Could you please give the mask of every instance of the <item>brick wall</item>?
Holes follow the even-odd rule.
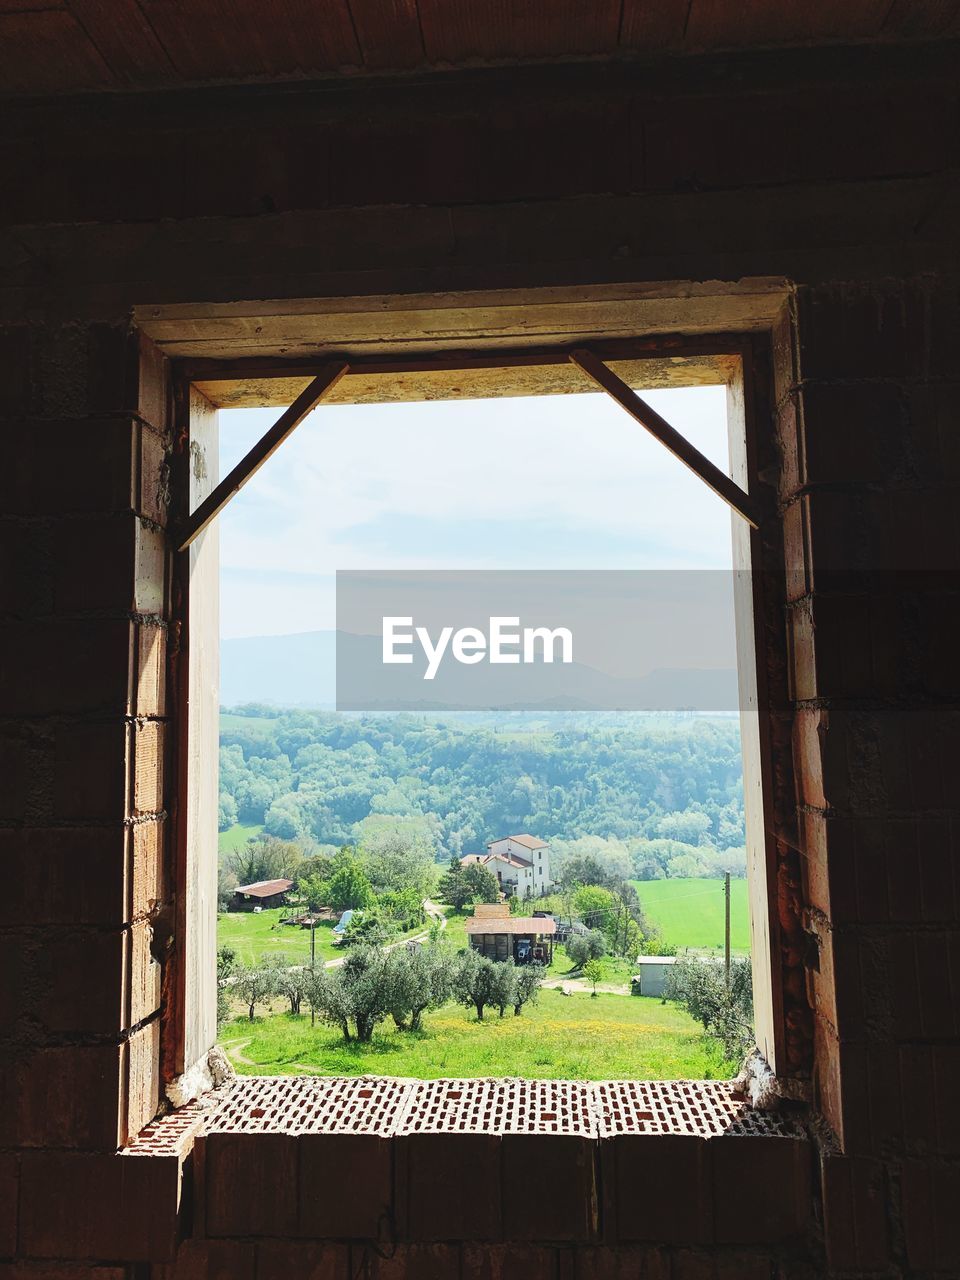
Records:
[[[152,924],[165,899],[166,611],[167,406],[164,360],[126,326],[75,324],[0,331],[2,422],[8,464],[0,472],[1,662],[5,695],[0,730],[0,863],[6,888],[0,899],[0,1059],[0,1149],[0,1257],[15,1251],[18,1195],[21,1252],[48,1257],[57,1222],[49,1200],[58,1185],[75,1197],[78,1183],[115,1167],[115,1150],[157,1110],[161,967]]]
[[[17,180],[2,212],[0,304],[0,648],[4,693],[0,733],[0,1280],[302,1276],[603,1280],[770,1280],[823,1274],[822,1243],[831,1275],[948,1275],[960,1273],[960,1105],[958,1101],[960,932],[956,849],[958,477],[956,89],[943,57],[875,51],[807,64],[801,54],[655,69],[639,84],[596,72],[588,93],[495,77],[490,91],[389,87],[368,100],[246,95],[155,100],[6,111],[0,143]],[[153,915],[173,893],[166,874],[168,561],[164,538],[170,441],[164,362],[128,325],[133,305],[426,289],[530,287],[594,281],[734,280],[751,272],[795,282],[795,310],[774,335],[778,459],[763,462],[779,479],[793,701],[774,725],[778,752],[792,736],[797,810],[776,815],[797,1062],[812,1054],[816,1104],[825,1120],[807,1232],[788,1249],[719,1241],[662,1245],[610,1240],[405,1240],[392,1247],[322,1239],[202,1237],[192,1207],[211,1193],[193,1153],[134,1159],[112,1154],[156,1109],[163,920]],[[627,1205],[643,1178],[615,1162],[603,1172],[605,1197]],[[745,1168],[732,1165],[726,1182],[734,1215]]]

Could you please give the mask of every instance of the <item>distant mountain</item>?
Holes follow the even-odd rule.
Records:
[[[336,633],[331,630],[284,635],[221,640],[220,703],[225,706],[237,706],[251,701],[286,707],[332,708],[336,701]]]
[[[483,671],[450,661],[444,663],[435,680],[427,685],[411,667],[383,667],[379,661],[380,643],[377,637],[340,635],[341,684],[349,687],[349,709],[465,710],[492,707],[537,710],[620,709],[731,711],[738,709],[737,672],[726,669],[658,669],[630,680],[616,677],[583,664],[485,667]],[[233,639],[222,641],[220,702],[228,707],[253,701],[289,707],[334,707],[337,697],[337,632],[323,631],[289,635]]]

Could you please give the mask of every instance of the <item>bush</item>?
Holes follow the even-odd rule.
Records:
[[[418,947],[399,947],[388,954],[385,966],[388,1011],[399,1029],[420,1030],[423,1012],[438,1008],[450,998],[453,978],[453,962],[442,948],[432,946],[428,948]]]
[[[371,946],[380,947],[386,944],[397,932],[390,923],[384,919],[378,908],[373,908],[356,914],[352,917],[343,933],[343,945],[347,947],[362,946]]]
[[[519,1016],[525,1004],[530,1003],[536,1003],[544,979],[545,967],[538,963],[530,963],[519,968],[516,975],[516,982],[513,1001],[515,1016]]]
[[[380,948],[363,946],[351,951],[342,965],[334,969],[321,969],[307,979],[307,996],[314,1010],[327,1021],[339,1026],[347,1042],[351,1039],[351,1021],[357,1041],[364,1043],[369,1042],[376,1026],[388,1013],[388,986],[385,973],[386,955]]]
[[[248,967],[244,966],[238,967],[233,975],[232,990],[248,1007],[249,1020],[253,1022],[257,1005],[263,1002],[275,993],[275,973],[272,967],[261,964]]]
[[[585,979],[591,983],[593,989],[590,996],[597,997],[597,987],[603,976],[603,967],[599,959],[591,958],[584,966],[583,971]]]
[[[475,1009],[478,1021],[483,1021],[484,1008],[493,1003],[498,987],[497,963],[472,948],[461,953],[454,972],[453,991],[454,998],[465,1007]]]
[[[753,1043],[752,971],[749,959],[736,959],[731,962],[729,987],[723,965],[693,957],[682,957],[670,969],[666,978],[665,998],[675,1001],[701,1023],[706,1033],[717,1039],[728,1062],[740,1059]]]
[[[564,945],[568,956],[576,967],[582,968],[591,960],[598,959],[607,953],[606,938],[600,930],[591,930],[588,934],[572,935]]]

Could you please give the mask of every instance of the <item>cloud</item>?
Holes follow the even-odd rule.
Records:
[[[278,634],[333,626],[332,574],[342,569],[587,568],[722,568],[730,565],[730,517],[726,505],[604,395],[588,395],[372,406],[327,406],[310,416],[221,516],[222,626],[223,635]],[[711,387],[646,393],[655,408],[723,469],[727,469],[725,389]],[[235,410],[221,412],[221,474],[225,473],[276,419],[277,410]]]

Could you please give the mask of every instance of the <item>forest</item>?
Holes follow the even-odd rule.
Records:
[[[622,713],[387,714],[355,716],[319,711],[288,711],[252,703],[221,714],[220,829],[225,832],[236,824],[261,825],[268,834],[326,853],[399,831],[444,864],[454,855],[482,850],[486,841],[504,833],[526,831],[550,841],[554,875],[560,877],[565,861],[594,857],[610,875],[642,879],[743,874],[745,865],[742,773],[739,724],[735,717]]]

